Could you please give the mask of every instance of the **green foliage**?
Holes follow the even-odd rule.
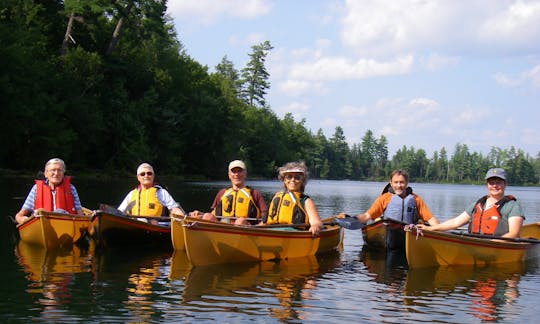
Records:
[[[269,74],[264,64],[269,51],[273,49],[269,41],[264,41],[262,44],[252,46],[252,53],[249,54],[250,59],[246,66],[242,71],[242,81],[241,79],[242,86],[241,95],[247,105],[256,106],[260,108],[267,108],[266,102],[264,98],[267,90],[270,86],[269,80]]]
[[[166,13],[166,1],[144,0],[132,1],[80,0],[41,2],[26,0],[5,0],[0,11],[0,56],[3,62],[0,67],[0,118],[4,121],[0,157],[2,167],[23,170],[40,170],[44,161],[54,156],[65,158],[71,169],[106,170],[110,173],[132,173],[136,166],[143,161],[152,163],[159,173],[188,177],[224,179],[227,162],[240,157],[249,165],[250,177],[276,178],[276,168],[287,162],[305,160],[313,178],[332,179],[386,180],[389,173],[396,168],[407,169],[413,181],[481,182],[488,167],[498,166],[507,168],[511,184],[539,184],[540,154],[533,158],[516,148],[504,149],[493,147],[486,157],[459,143],[451,155],[443,148],[428,159],[425,150],[404,146],[389,158],[387,139],[383,136],[377,139],[371,130],[366,131],[361,143],[348,144],[343,129],[339,126],[328,140],[320,129],[314,134],[306,128],[304,119],[296,121],[290,113],[279,119],[264,98],[270,85],[265,61],[273,46],[266,41],[252,47],[248,63],[239,71],[225,55],[213,73],[186,54]]]

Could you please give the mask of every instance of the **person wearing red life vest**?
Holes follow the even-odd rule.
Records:
[[[43,209],[50,212],[58,212],[83,215],[83,211],[76,188],[71,183],[70,177],[65,176],[66,167],[64,161],[58,158],[52,158],[45,164],[44,175],[45,179],[36,179],[20,211],[16,214],[15,219],[19,224],[24,223],[33,212],[38,209]]]
[[[482,197],[470,205],[460,215],[439,224],[428,227],[427,229],[437,231],[445,231],[455,229],[469,223],[469,233],[475,234],[490,235],[502,237],[515,238],[519,238],[522,225],[525,218],[522,208],[514,196],[504,194],[507,184],[507,175],[505,170],[501,168],[493,168],[488,170],[485,177],[487,190],[487,195]],[[419,228],[423,229],[423,225],[418,225]]]

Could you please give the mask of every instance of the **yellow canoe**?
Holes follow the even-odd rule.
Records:
[[[343,237],[343,228],[338,225],[326,225],[318,237],[313,237],[309,231],[283,227],[243,226],[214,222],[203,221],[186,218],[181,226],[183,230],[186,253],[191,263],[196,266],[203,265],[229,263],[285,259],[308,256],[323,252],[335,250],[342,247]]]
[[[37,245],[49,249],[69,246],[78,241],[86,235],[91,225],[91,215],[79,215],[50,212],[39,210],[23,223],[16,226],[21,240],[28,243]]]
[[[406,255],[409,268],[435,267],[440,266],[486,266],[499,264],[520,262],[540,256],[540,241],[535,243],[536,239],[540,239],[540,223],[524,225],[522,233],[522,239],[510,240],[494,240],[489,238],[468,236],[464,234],[423,230],[420,236],[415,229],[406,233]]]
[[[183,222],[186,218],[178,216],[172,216],[171,219],[171,239],[174,251],[184,251],[185,249],[184,235],[183,226]],[[186,219],[190,219],[189,217]]]
[[[390,219],[379,218],[373,222],[362,227],[362,234],[365,244],[370,247],[387,250],[396,250],[405,251],[405,246],[404,223]]]

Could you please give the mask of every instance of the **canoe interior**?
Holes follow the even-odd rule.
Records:
[[[97,212],[93,218],[91,233],[99,248],[132,247],[160,247],[172,249],[171,238],[171,228],[169,223],[154,224],[138,220],[134,217],[118,215],[102,212]]]

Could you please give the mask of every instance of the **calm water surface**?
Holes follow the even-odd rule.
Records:
[[[396,323],[407,322],[474,323],[490,321],[510,323],[531,322],[537,318],[540,283],[540,270],[536,262],[489,268],[450,268],[407,270],[404,255],[385,255],[364,247],[360,231],[346,231],[343,249],[334,253],[294,260],[201,267],[191,267],[185,254],[162,251],[95,251],[92,246],[82,249],[75,247],[71,250],[45,251],[16,241],[14,229],[7,216],[15,214],[30,188],[31,179],[0,179],[0,188],[5,217],[2,224],[0,263],[2,286],[0,294],[0,321],[5,322],[191,322],[195,321],[246,322],[334,322]],[[315,201],[323,218],[342,211],[353,213],[365,211],[384,187],[384,183],[370,182],[311,180],[306,191]],[[485,186],[411,184],[415,192],[423,197],[434,214],[444,220],[461,212],[465,206],[485,193]],[[125,194],[133,184],[133,180],[85,181],[74,179],[83,203],[87,208],[96,209],[99,203],[119,204]],[[162,181],[186,210],[207,210],[217,190],[227,182],[185,183]],[[508,187],[507,193],[515,195],[523,205],[528,222],[540,221],[540,188]],[[280,185],[277,181],[250,181],[250,185],[260,190],[268,201]]]

